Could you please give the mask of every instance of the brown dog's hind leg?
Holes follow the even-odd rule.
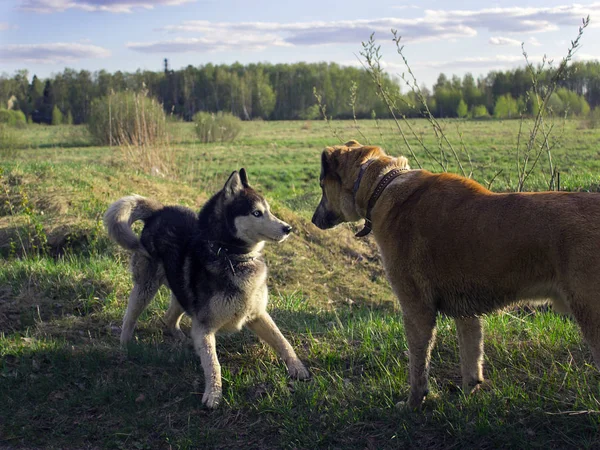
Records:
[[[591,350],[596,366],[600,371],[600,305],[595,297],[592,301],[589,297],[583,301],[575,298],[570,304],[570,308],[573,315],[580,327],[584,338]]]
[[[409,407],[416,408],[420,406],[428,392],[428,375],[431,351],[435,341],[435,336],[436,332],[435,327],[436,315],[435,311],[431,311],[424,308],[405,308],[403,304],[403,318],[409,350],[409,369],[410,391],[408,403]]]
[[[481,318],[475,317],[471,318],[455,318],[459,345],[462,381],[462,387],[465,394],[468,394],[474,387],[483,382],[483,361],[484,349],[482,323]]]

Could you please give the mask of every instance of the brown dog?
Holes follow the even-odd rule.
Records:
[[[421,404],[428,391],[427,380],[431,349],[434,343],[436,316],[438,311],[454,318],[457,325],[464,390],[482,382],[483,338],[480,316],[517,301],[550,299],[559,311],[572,313],[592,351],[596,363],[600,368],[600,195],[585,193],[493,193],[471,180],[446,173],[436,174],[423,170],[409,170],[406,158],[390,158],[380,147],[362,146],[353,140],[342,146],[328,147],[323,151],[320,181],[323,197],[311,221],[322,230],[366,217],[365,229],[357,235],[366,235],[372,229],[389,280],[401,304],[409,350],[410,406],[415,407]]]

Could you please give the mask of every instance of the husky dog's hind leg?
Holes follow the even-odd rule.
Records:
[[[121,345],[125,345],[131,341],[137,320],[143,311],[156,294],[162,283],[162,271],[158,263],[139,253],[133,253],[131,257],[131,268],[134,285],[130,295],[125,316],[123,322],[120,340]]]
[[[170,302],[170,306],[165,314],[164,321],[168,329],[173,336],[178,339],[183,341],[187,338],[180,328],[180,322],[184,312],[183,308],[178,301],[175,295],[171,292]]]

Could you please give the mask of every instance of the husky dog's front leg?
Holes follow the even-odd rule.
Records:
[[[252,321],[246,324],[261,339],[269,345],[274,348],[278,355],[283,359],[287,366],[289,375],[294,378],[301,379],[306,379],[310,376],[308,371],[298,357],[290,344],[282,334],[271,317],[267,312],[264,312]]]
[[[205,389],[202,400],[203,404],[210,408],[215,408],[221,400],[222,394],[221,368],[217,357],[216,348],[215,332],[198,323],[195,317],[192,321],[192,326],[191,333],[195,349],[201,360],[205,378]]]

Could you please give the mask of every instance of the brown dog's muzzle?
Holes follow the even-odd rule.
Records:
[[[323,196],[312,218],[312,223],[321,229],[327,229],[332,228],[340,223],[341,223],[341,219],[333,211],[329,210],[326,206],[326,200]]]

